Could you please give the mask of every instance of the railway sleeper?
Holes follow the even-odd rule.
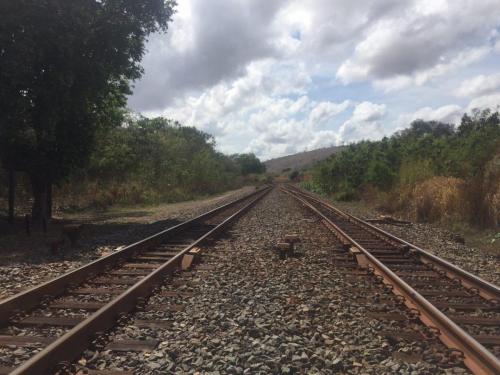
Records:
[[[24,347],[39,346],[40,344],[44,345],[48,345],[57,339],[56,337],[32,336],[16,336],[0,335],[0,346],[9,346]]]
[[[155,339],[143,340],[121,339],[118,340],[114,340],[106,345],[105,350],[108,350],[116,352],[150,352],[154,350],[158,345],[160,341]]]
[[[85,317],[73,316],[56,317],[36,316],[27,317],[15,322],[15,325],[22,326],[53,326],[70,327],[74,327],[85,319]]]

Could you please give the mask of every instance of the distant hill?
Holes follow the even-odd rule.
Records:
[[[274,173],[280,173],[284,170],[289,168],[291,170],[301,170],[311,166],[317,162],[326,159],[332,154],[339,151],[343,146],[332,146],[330,147],[322,148],[310,151],[307,151],[295,154],[268,160],[264,162],[267,172]]]

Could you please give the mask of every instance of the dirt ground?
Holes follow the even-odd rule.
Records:
[[[81,258],[92,258],[96,256],[96,250],[102,252],[127,244],[194,216],[251,191],[255,189],[254,187],[245,187],[240,189],[198,200],[152,206],[130,207],[116,207],[103,211],[95,211],[87,210],[79,212],[66,212],[54,218],[48,227],[47,233],[43,233],[42,228],[32,228],[28,236],[25,223],[22,217],[17,218],[14,225],[10,225],[4,220],[0,220],[0,265],[20,262],[25,263],[38,263],[46,261],[69,260],[77,260]],[[63,228],[73,224],[82,226],[78,236],[77,246],[72,247],[68,238],[63,233]]]

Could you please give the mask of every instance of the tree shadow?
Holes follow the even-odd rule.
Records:
[[[180,223],[177,219],[166,219],[150,223],[126,222],[118,222],[110,221],[113,217],[109,216],[106,220],[94,220],[90,222],[74,220],[53,220],[45,233],[39,228],[31,228],[31,234],[27,234],[23,218],[16,218],[15,223],[10,224],[5,220],[0,219],[0,265],[8,265],[24,263],[36,264],[65,261],[90,261],[99,257],[104,253],[109,253],[120,247],[131,244]],[[63,235],[63,228],[71,224],[82,224],[81,231],[76,246],[71,246],[69,239]],[[126,216],[137,217],[145,213],[137,212],[120,215],[120,219]]]

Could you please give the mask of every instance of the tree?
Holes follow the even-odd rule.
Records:
[[[52,185],[66,178],[74,169],[82,167],[88,162],[97,130],[121,124],[127,94],[130,94],[129,82],[140,77],[142,73],[141,62],[147,37],[154,32],[166,32],[176,2],[168,0],[0,0],[0,12],[2,19],[0,31],[0,159],[5,167],[27,173],[30,177],[34,198],[33,219],[49,218],[51,214],[51,193]]]
[[[253,173],[260,174],[258,173],[263,173],[267,170],[265,166],[252,152],[247,154],[239,154],[233,155],[233,158],[240,167],[242,175],[247,175]]]

